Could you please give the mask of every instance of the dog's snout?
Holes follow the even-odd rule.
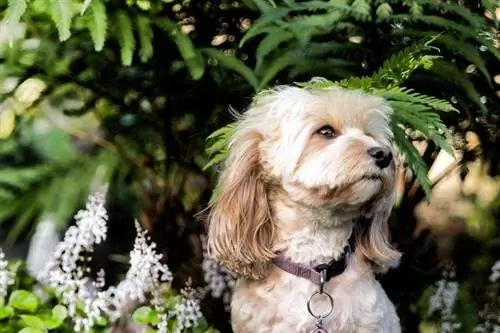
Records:
[[[367,153],[374,159],[377,166],[382,169],[388,167],[392,159],[392,154],[390,150],[378,147],[376,147],[368,149]]]

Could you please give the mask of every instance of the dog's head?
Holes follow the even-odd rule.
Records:
[[[267,265],[273,258],[272,246],[275,235],[275,228],[268,198],[270,184],[279,184],[289,200],[308,207],[331,211],[332,215],[368,221],[356,225],[358,249],[367,259],[383,270],[400,255],[389,246],[387,221],[394,202],[395,166],[391,144],[392,136],[389,125],[389,120],[391,109],[383,99],[356,91],[350,91],[339,88],[313,90],[287,86],[277,88],[258,98],[256,103],[239,119],[237,131],[230,144],[230,152],[219,181],[219,192],[209,216],[209,251],[219,261],[238,274],[258,278],[263,276]]]

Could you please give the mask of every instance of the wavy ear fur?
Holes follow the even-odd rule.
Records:
[[[367,221],[361,221],[355,224],[355,229],[357,244],[357,248],[365,259],[373,264],[376,272],[382,273],[386,272],[389,268],[399,264],[401,253],[393,248],[390,243],[389,236],[389,228],[388,221],[394,204],[395,192],[394,188],[390,195],[379,200],[376,205],[375,209],[371,215],[366,217]]]
[[[265,184],[262,178],[259,153],[260,134],[240,128],[235,137],[230,148],[230,152],[219,181],[218,188],[218,194],[210,210],[208,232],[208,252],[216,260],[238,275],[250,278],[257,279],[264,277],[267,266],[274,256],[271,248],[274,235],[274,225],[271,220],[271,216]]]

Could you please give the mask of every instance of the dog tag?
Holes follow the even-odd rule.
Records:
[[[317,327],[315,328],[310,332],[313,333],[329,333],[323,328],[321,327]]]
[[[320,317],[317,321],[316,326],[310,333],[328,333],[324,327],[322,325],[322,321]]]
[[[324,328],[320,326],[316,326],[311,332],[312,333],[328,333]]]

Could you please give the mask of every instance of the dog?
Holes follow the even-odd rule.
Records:
[[[401,329],[395,307],[375,277],[399,262],[401,254],[389,242],[388,220],[395,201],[395,179],[396,169],[390,125],[391,107],[385,99],[359,91],[349,90],[335,86],[328,88],[308,88],[285,84],[260,94],[246,112],[238,116],[237,127],[229,145],[229,154],[221,169],[218,185],[218,193],[208,212],[208,254],[238,277],[231,303],[231,325],[235,333],[331,332],[340,333],[400,333]]]

